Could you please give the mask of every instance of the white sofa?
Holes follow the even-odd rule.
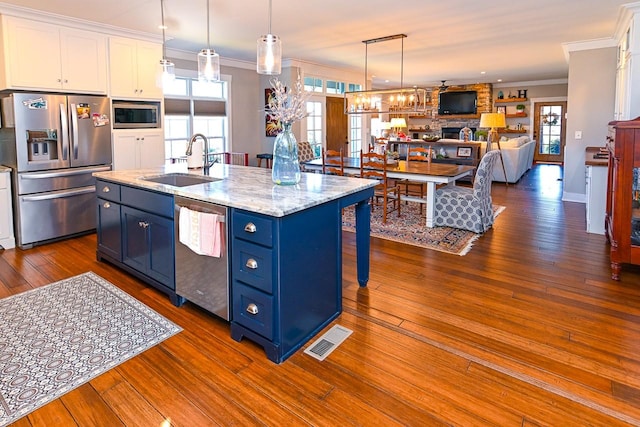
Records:
[[[527,136],[521,136],[521,137],[509,139],[504,139],[500,141],[501,152],[507,177],[507,183],[515,183],[532,167],[536,144],[536,140],[532,140]],[[493,169],[493,181],[505,182],[505,176],[500,159]],[[482,143],[482,154],[486,149],[486,143]],[[494,145],[494,150],[498,147]]]

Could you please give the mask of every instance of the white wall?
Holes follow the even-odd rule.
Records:
[[[570,52],[569,57],[569,63],[567,109],[567,129],[564,166],[564,187],[563,200],[585,202],[585,174],[584,155],[586,146],[604,146],[609,122],[614,118],[616,68],[617,58],[616,48],[611,47]],[[575,139],[575,131],[582,131],[582,139]]]

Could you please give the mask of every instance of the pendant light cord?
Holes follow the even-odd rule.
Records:
[[[364,85],[364,89],[367,90],[368,82],[368,74],[367,76],[368,69],[367,71],[368,63],[368,45],[369,44],[365,43],[365,68]]]
[[[206,0],[207,2],[207,45],[209,50],[211,50],[210,39],[210,17],[209,6],[210,0]]]
[[[161,19],[162,27],[163,47],[163,59],[167,58],[166,57],[166,49],[165,45],[166,43],[165,34],[165,30],[164,11],[164,2],[165,1],[161,0]]]
[[[270,35],[272,34],[271,29],[272,8],[272,0],[269,0],[269,19],[268,30],[268,34]]]
[[[401,78],[400,87],[402,93],[403,85],[403,74],[404,54],[404,38],[401,38],[401,69],[400,67],[401,73]]]

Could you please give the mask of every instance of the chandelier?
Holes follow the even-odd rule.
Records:
[[[365,87],[368,77],[368,45],[374,43],[382,42],[397,39],[401,39],[401,60],[400,69],[401,79],[400,88],[392,89],[369,90],[345,92],[344,97],[344,108],[345,114],[372,114],[383,113],[406,114],[418,114],[425,113],[431,107],[430,93],[425,89],[415,87],[409,88],[403,88],[403,68],[404,40],[407,36],[404,34],[398,34],[362,41],[365,45]]]

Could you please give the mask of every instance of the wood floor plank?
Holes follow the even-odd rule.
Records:
[[[61,400],[75,421],[80,426],[86,426],[107,425],[116,427],[119,426],[124,426],[124,424],[117,414],[113,412],[91,385],[84,384],[62,396]]]
[[[63,403],[61,399],[58,399],[36,410],[12,425],[14,427],[21,427],[22,425],[33,426],[74,426],[78,425]]]

